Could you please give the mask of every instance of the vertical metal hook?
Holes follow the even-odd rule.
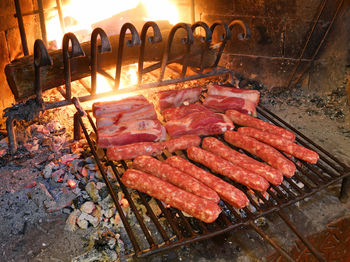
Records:
[[[93,30],[91,37],[91,94],[94,95],[96,94],[96,89],[97,73],[98,67],[97,52],[101,53],[110,52],[112,51],[111,45],[105,31],[100,28],[97,28]],[[98,49],[97,42],[98,37],[99,35],[101,40],[101,44]]]
[[[141,43],[139,60],[138,65],[138,84],[141,84],[142,82],[143,71],[144,55],[146,43],[146,38],[147,32],[150,27],[152,27],[153,31],[153,36],[149,37],[148,40],[151,44],[157,43],[162,41],[162,36],[159,28],[157,24],[153,21],[149,21],[144,24],[144,25],[141,32]]]
[[[183,43],[186,44],[186,51],[184,55],[183,61],[183,65],[181,74],[181,78],[185,76],[187,70],[188,58],[190,54],[191,45],[193,44],[194,40],[193,33],[190,25],[185,23],[177,23],[171,30],[169,34],[168,41],[165,49],[164,52],[161,65],[161,69],[159,78],[159,82],[161,82],[162,81],[164,76],[165,70],[168,60],[169,55],[174,37],[177,30],[182,28],[182,29],[186,30],[187,34],[187,38],[183,39]]]
[[[39,39],[37,39],[34,44],[34,59],[35,77],[34,88],[35,86],[36,98],[38,104],[43,105],[42,95],[41,78],[40,74],[41,70],[40,68],[44,66],[52,65],[53,64],[52,59],[49,55],[47,50],[43,41]]]
[[[127,39],[126,44],[130,47],[136,46],[141,44],[140,38],[135,26],[130,23],[125,23],[122,27],[120,33],[119,43],[117,59],[116,68],[115,84],[114,88],[117,89],[119,88],[121,72],[122,62],[122,60],[124,45],[126,31],[129,29],[130,33],[131,31],[132,39],[128,41]]]
[[[205,31],[205,38],[200,39],[205,42],[205,44],[202,50],[200,62],[200,72],[202,72],[204,68],[204,57],[206,52],[208,51],[210,43],[212,42],[212,32],[207,24],[201,21],[198,21],[191,26],[191,28],[194,34],[196,28],[200,27],[204,29]]]
[[[71,59],[75,57],[85,56],[85,54],[81,47],[79,42],[75,35],[72,33],[68,33],[64,35],[62,45],[62,50],[64,66],[65,81],[66,91],[66,99],[69,100],[71,99],[71,70],[70,59]],[[70,41],[72,46],[71,55],[69,52],[69,45]]]
[[[229,28],[232,35],[232,32],[231,32],[234,26],[238,25],[243,31],[243,33],[239,34],[238,37],[239,40],[246,40],[250,39],[251,35],[251,33],[249,27],[241,20],[234,20],[229,24]]]
[[[218,52],[217,57],[214,63],[213,67],[215,67],[217,66],[219,62],[224,49],[227,41],[231,39],[231,32],[227,24],[221,21],[215,21],[210,28],[213,34],[216,27],[217,29],[217,26],[221,26],[224,30],[224,34],[222,37],[222,41]]]

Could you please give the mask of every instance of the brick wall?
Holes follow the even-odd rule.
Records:
[[[11,106],[14,101],[13,95],[8,86],[4,72],[5,66],[11,61],[22,56],[23,56],[20,34],[17,21],[14,15],[15,13],[15,6],[13,0],[1,0],[0,3],[0,113],[0,128],[4,128],[2,110],[7,107]],[[39,37],[40,31],[38,24],[38,18],[35,16],[25,16],[24,18],[25,31],[26,29],[29,52],[32,53],[32,51],[35,39]],[[32,0],[20,0],[21,8],[23,13],[32,11],[34,7]]]
[[[250,28],[252,36],[249,41],[238,41],[236,37],[228,43],[220,64],[228,67],[247,77],[261,81],[268,87],[284,87],[305,42],[307,35],[311,28],[314,17],[322,0],[216,0],[212,1],[202,0],[195,0],[196,8],[196,20],[202,20],[210,24],[216,20],[222,20],[228,23],[233,20],[241,18]],[[333,29],[326,40],[316,60],[316,64],[321,64],[325,74],[334,71],[335,67],[327,64],[336,53],[338,59],[337,64],[338,74],[331,77],[321,74],[322,81],[339,83],[344,80],[346,60],[350,49],[348,44],[345,48],[345,43],[349,43],[349,26],[350,21],[349,8],[349,0],[345,0],[340,15],[334,24]],[[328,0],[325,10],[311,39],[312,43],[318,43],[329,23],[338,1]],[[303,58],[310,59],[317,46],[313,44],[306,52]],[[317,88],[321,87],[320,73],[317,77]],[[234,31],[233,37],[239,33]],[[325,48],[329,51],[324,52]]]

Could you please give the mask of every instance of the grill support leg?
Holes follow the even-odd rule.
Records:
[[[350,177],[345,177],[342,181],[341,189],[339,197],[339,199],[342,203],[346,203],[349,200],[350,196]]]
[[[14,128],[14,123],[15,119],[11,116],[9,116],[6,121],[6,126],[8,137],[9,146],[10,154],[12,155],[16,153],[17,149],[17,143],[16,136]]]

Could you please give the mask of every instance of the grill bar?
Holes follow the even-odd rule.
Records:
[[[137,210],[134,213],[150,248],[141,249],[141,245],[136,238],[131,226],[126,219],[122,220],[133,245],[135,254],[140,257],[146,256],[172,248],[210,238],[223,233],[228,232],[243,226],[248,226],[252,228],[268,242],[288,261],[293,261],[288,253],[276,243],[260,228],[254,222],[255,219],[273,213],[277,213],[293,231],[296,235],[309,249],[319,261],[324,261],[318,251],[314,249],[311,245],[281,210],[293,204],[322,190],[349,175],[348,169],[343,163],[344,169],[334,168],[335,165],[342,166],[338,161],[331,158],[329,162],[326,155],[322,157],[328,161],[321,161],[324,163],[315,165],[308,164],[303,161],[297,161],[291,158],[296,163],[303,166],[298,166],[295,176],[291,178],[285,178],[283,184],[276,186],[273,185],[267,190],[268,198],[259,192],[249,190],[243,186],[233,183],[237,187],[245,192],[250,201],[250,206],[240,210],[236,209],[224,201],[219,202],[223,210],[216,222],[211,224],[206,224],[195,219],[190,219],[184,216],[182,212],[174,209],[165,207],[159,200],[155,200],[174,235],[170,236],[165,230],[150,206],[147,201],[143,193],[138,192],[141,201],[145,206],[152,223],[156,225],[157,230],[161,235],[163,242],[159,243],[152,236],[154,232],[148,233],[149,227],[142,221],[142,217]],[[120,177],[124,171],[118,171],[114,162],[109,160],[106,155],[102,160],[111,165],[114,172],[121,186]],[[96,154],[93,143],[87,134],[87,130],[82,121],[82,114],[79,114],[79,122],[86,136],[90,146]],[[279,125],[277,121],[270,116],[274,114],[263,108],[265,115],[269,117],[275,124]],[[133,211],[137,208],[131,205],[132,200],[127,189],[125,194]],[[97,132],[92,118],[88,112],[87,116],[91,125],[93,130]],[[158,159],[162,160],[172,155],[168,152],[164,152]],[[120,161],[123,170],[127,169],[130,162]],[[118,212],[121,207],[112,189],[111,190],[114,197]],[[100,163],[98,166],[102,168],[101,160],[96,156],[96,161]],[[177,155],[186,156],[186,152],[177,152]],[[318,148],[315,143],[309,140],[311,144]],[[201,168],[207,169],[201,165],[197,164]],[[261,108],[258,108],[259,112],[263,112]],[[320,149],[318,153],[324,153]],[[218,139],[223,140],[221,135]]]

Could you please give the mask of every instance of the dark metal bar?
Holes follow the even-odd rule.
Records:
[[[147,228],[145,224],[132,199],[125,185],[121,182],[120,177],[120,175],[117,170],[116,167],[112,164],[111,166],[114,173],[117,178],[119,184],[136,218],[142,230],[142,231],[146,238],[148,242],[152,249],[155,245],[155,242],[152,237]]]
[[[42,0],[37,0],[38,6],[39,16],[41,32],[42,36],[42,40],[44,41],[45,45],[47,45],[47,34],[45,20],[45,16],[43,8],[43,4]]]
[[[106,184],[108,191],[110,194],[114,202],[120,217],[125,227],[127,233],[132,243],[136,253],[140,252],[140,247],[136,239],[132,229],[127,220],[121,207],[120,207],[118,198],[114,193],[114,191],[102,166],[99,158],[94,148],[94,146],[84,125],[81,116],[82,111],[81,113],[80,111],[79,118],[79,122],[83,130],[85,137],[87,140],[90,147],[92,153],[95,159],[102,176]],[[77,108],[77,109],[79,113],[78,106]]]
[[[136,46],[141,44],[141,39],[140,41],[139,35],[135,26],[130,23],[125,23],[122,27],[120,31],[119,43],[118,50],[116,65],[115,85],[114,88],[115,90],[119,88],[121,72],[122,63],[123,53],[125,38],[126,31],[128,30],[130,31],[132,36],[132,40],[130,40],[126,41],[126,44],[130,47]]]
[[[315,21],[311,29],[308,34],[307,39],[303,47],[296,64],[293,69],[292,73],[291,73],[287,83],[287,88],[289,88],[298,69],[301,61],[308,46],[311,39],[311,37],[319,21],[320,17],[324,10],[327,0],[323,0],[320,4],[319,8],[318,9],[318,13],[317,13]]]
[[[96,93],[97,73],[98,68],[97,53],[99,51],[100,54],[107,52],[111,52],[112,50],[107,34],[100,28],[95,28],[92,33],[91,36],[91,94],[95,95]],[[101,41],[101,45],[99,49],[100,50],[96,50],[98,49],[97,42],[97,38],[100,37]]]
[[[144,73],[143,65],[144,63],[144,56],[146,44],[146,40],[147,32],[150,27],[152,27],[153,31],[153,36],[149,37],[148,40],[151,44],[158,43],[162,41],[162,36],[160,30],[158,26],[155,22],[151,21],[150,21],[146,23],[145,23],[142,29],[141,34],[141,39],[140,54],[138,64],[138,84],[142,84],[142,77]]]
[[[193,23],[191,27],[191,28],[194,34],[195,30],[195,29],[199,27],[204,29],[205,33],[205,38],[201,39],[204,43],[204,45],[202,49],[200,63],[200,68],[199,72],[203,72],[204,68],[204,58],[206,53],[208,52],[210,44],[212,41],[212,32],[208,25],[206,23],[199,21],[200,22]]]
[[[158,231],[161,235],[163,239],[165,242],[169,241],[169,237],[159,222],[151,207],[150,207],[143,194],[144,193],[139,192],[138,193],[143,204],[146,208],[148,214],[152,221],[155,225]]]
[[[305,245],[310,251],[317,259],[319,261],[324,262],[326,261],[321,255],[311,244],[297,229],[294,224],[290,221],[284,212],[283,213],[281,209],[278,211],[277,212],[278,214],[282,219],[292,230],[299,238]]]
[[[218,52],[217,57],[214,63],[213,67],[216,67],[218,64],[221,58],[221,56],[225,47],[227,40],[230,40],[232,37],[231,32],[227,24],[221,21],[217,21],[213,23],[210,28],[212,32],[212,34],[214,34],[214,30],[220,26],[222,27],[224,31],[224,35],[221,36],[221,44]]]
[[[81,130],[82,132],[81,126],[79,122],[79,118],[80,116],[79,112],[77,112],[74,114],[73,123],[74,128],[73,131],[74,135],[73,138],[75,141],[79,141],[81,138]]]
[[[330,23],[327,28],[327,29],[315,51],[312,57],[311,61],[308,62],[307,65],[303,71],[298,77],[294,83],[294,85],[298,84],[303,75],[308,71],[316,57],[324,42],[327,37],[329,32],[332,27],[340,9],[344,1],[345,0],[339,0],[337,8],[334,14]]]
[[[20,5],[19,0],[14,0],[16,10],[16,14],[19,28],[20,32],[22,47],[24,55],[27,56],[29,55],[29,51],[28,48],[26,35],[23,20],[23,18]]]
[[[36,99],[38,103],[38,104],[42,105],[43,103],[42,97],[42,93],[40,73],[40,68],[44,66],[48,66],[53,64],[52,59],[48,54],[48,52],[42,40],[38,39],[37,39],[34,44],[34,59],[35,77],[35,81],[34,85],[36,92]]]
[[[62,49],[64,68],[65,78],[66,96],[66,100],[71,100],[71,69],[70,60],[75,57],[79,57],[85,55],[76,36],[72,33],[66,33],[63,38]],[[70,42],[72,47],[71,50],[71,55],[69,52],[69,44]]]
[[[249,223],[249,224],[263,239],[271,244],[278,252],[283,258],[290,262],[294,262],[295,260],[283,249],[272,239],[262,230],[256,225],[255,225],[254,221],[250,220]]]
[[[339,197],[339,198],[342,203],[346,203],[349,200],[350,196],[350,177],[345,177],[342,181],[340,194]]]
[[[63,34],[66,33],[65,30],[65,26],[63,13],[62,8],[62,4],[61,0],[56,0],[56,5],[59,19],[60,23],[60,26]]]
[[[184,78],[186,74],[189,55],[190,54],[191,44],[192,46],[194,40],[193,37],[193,33],[189,24],[183,23],[177,23],[171,30],[168,37],[168,41],[166,47],[164,51],[162,60],[160,73],[159,78],[159,82],[163,82],[162,81],[164,77],[166,67],[171,49],[172,44],[176,31],[182,28],[183,29],[185,30],[187,34],[187,38],[183,40],[183,42],[186,46],[186,51],[182,62],[183,66],[182,69],[181,78]]]
[[[165,80],[161,82],[151,83],[133,86],[121,89],[111,91],[100,94],[83,96],[78,99],[83,102],[120,94],[124,94],[132,92],[149,91],[160,86],[164,86],[183,82],[188,81],[214,76],[229,74],[230,71],[226,69],[220,68],[220,69],[209,72],[199,74],[195,75],[187,76],[180,78]],[[49,103],[45,103],[45,109],[51,109],[68,105],[72,104],[72,102],[68,100],[64,100],[56,102]]]
[[[16,135],[14,127],[15,118],[11,115],[7,117],[6,122],[6,128],[8,137],[8,141],[9,145],[10,154],[15,154],[17,150],[17,142]]]

